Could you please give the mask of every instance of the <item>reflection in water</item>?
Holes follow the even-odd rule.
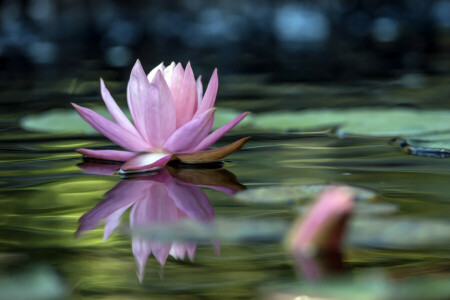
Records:
[[[224,169],[177,170],[169,167],[141,176],[122,180],[116,186],[106,193],[106,198],[80,218],[77,234],[96,228],[104,218],[105,225],[104,234],[104,241],[113,233],[119,224],[122,214],[131,206],[130,217],[130,228],[172,224],[185,218],[190,219],[208,226],[214,221],[214,211],[206,194],[197,184],[231,194],[246,187],[237,182],[236,177],[230,172]],[[179,259],[184,259],[187,255],[192,262],[195,254],[196,246],[196,241],[168,241],[149,240],[139,237],[132,237],[132,250],[138,266],[138,275],[141,282],[143,278],[147,259],[152,253],[160,264],[164,265],[169,255]],[[96,163],[84,163],[78,166],[88,173],[111,174],[118,170],[119,166]],[[217,242],[215,243],[216,253],[219,251]]]

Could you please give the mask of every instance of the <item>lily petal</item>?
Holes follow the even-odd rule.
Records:
[[[120,164],[107,163],[91,162],[84,162],[76,165],[78,166],[77,167],[81,169],[84,173],[90,174],[103,175],[111,175],[118,172],[120,169]]]
[[[218,80],[217,69],[215,69],[212,75],[207,88],[204,95],[199,107],[196,113],[196,115],[200,114],[214,106],[217,94],[218,88]]]
[[[203,77],[199,76],[196,82],[197,94],[198,100],[197,107],[199,107],[203,97],[203,85],[201,79]]]
[[[148,75],[147,76],[148,81],[151,83],[153,81],[154,77],[156,74],[158,70],[162,72],[164,72],[165,69],[164,62],[161,62],[160,64],[150,71]]]
[[[223,147],[202,151],[190,153],[179,153],[174,156],[182,161],[187,162],[197,162],[212,161],[216,161],[222,159],[230,154],[235,151],[241,148],[251,137],[245,137],[233,143]]]
[[[346,224],[354,207],[354,194],[350,188],[343,186],[335,186],[326,189],[320,194],[306,215],[295,224],[288,239],[291,249],[295,254],[309,256],[313,254],[339,251],[340,244],[344,233]]]
[[[185,70],[181,87],[178,97],[174,97],[175,103],[177,128],[179,128],[191,120],[193,116],[197,109],[198,98],[197,95],[197,90],[195,78],[190,63],[188,63]]]
[[[149,142],[145,124],[146,119],[149,117],[146,113],[146,101],[147,101],[150,84],[139,60],[138,59],[132,70],[128,84],[127,91],[127,98],[129,109],[135,125],[137,129],[145,141]]]
[[[164,71],[164,77],[169,87],[173,97],[174,101],[178,101],[175,99],[178,99],[181,92],[182,85],[184,74],[184,70],[181,64],[180,63],[176,64],[173,61],[170,66],[167,67]]]
[[[173,154],[159,153],[146,153],[144,154],[140,154],[136,156],[125,162],[125,164],[121,166],[121,171],[129,172],[130,171],[148,170],[162,167],[166,165],[170,160]]]
[[[176,118],[174,100],[165,80],[161,72],[158,70],[153,81],[149,88],[148,97],[146,104],[146,112],[147,116],[146,121],[146,130],[148,139],[155,148],[162,148],[167,139],[172,135],[176,128]]]
[[[190,242],[186,241],[174,241],[171,248],[170,255],[177,259],[184,260],[187,253],[189,258],[192,262],[194,260],[196,245],[196,243],[191,241]]]
[[[176,130],[167,141],[164,146],[164,150],[175,153],[178,152],[182,152],[192,148],[199,144],[205,137],[209,132],[211,128],[215,110],[216,109],[212,108],[199,115],[181,127]]]
[[[101,78],[100,80],[101,90],[101,94],[107,108],[110,114],[117,124],[123,128],[136,135],[136,136],[140,136],[140,135],[136,129],[118,106],[117,104],[106,87],[103,80]]]
[[[202,189],[194,185],[184,183],[178,180],[174,180],[166,185],[169,198],[171,198],[179,209],[183,211],[191,219],[202,222],[211,222],[214,218],[214,211],[211,205],[207,196]]]
[[[120,161],[126,161],[137,155],[137,153],[133,152],[124,151],[108,150],[93,150],[89,149],[79,148],[80,149],[76,149],[76,152],[83,154],[85,156],[92,158],[105,160]]]
[[[228,123],[217,129],[206,137],[203,141],[192,149],[191,148],[190,152],[194,152],[201,151],[210,147],[211,146],[218,140],[235,126],[243,119],[248,115],[251,113],[247,112],[244,112]]]
[[[105,242],[115,230],[118,226],[120,223],[121,217],[124,212],[132,205],[130,203],[130,205],[120,208],[106,217],[104,222],[105,222],[104,230],[104,234],[103,238]]]
[[[130,180],[120,182],[112,189],[106,193],[106,199],[102,201],[82,216],[79,220],[79,227],[76,234],[80,234],[81,232],[93,229],[99,226],[101,220],[122,208],[131,206],[133,203],[142,199],[149,193],[145,191],[150,187],[147,185],[143,185],[141,182]]]
[[[144,200],[137,202],[133,207],[130,214],[130,227],[133,228],[144,226],[149,226],[153,224],[169,224],[174,222],[178,219],[177,214],[177,209],[173,201],[168,196],[165,187],[161,184],[154,184],[148,192]],[[132,245],[134,255],[140,266],[144,266],[151,249],[158,261],[163,265],[170,251],[171,245],[167,243],[163,243],[158,241],[150,241],[139,238],[133,238]]]
[[[108,119],[91,110],[72,103],[73,106],[84,120],[92,126],[96,130],[116,144],[128,150],[139,152],[142,151],[147,151],[151,149],[149,144],[145,142],[142,138],[137,136],[130,132]]]

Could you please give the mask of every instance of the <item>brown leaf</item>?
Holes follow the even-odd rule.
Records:
[[[190,153],[182,153],[174,155],[181,161],[184,162],[208,162],[217,161],[222,159],[230,154],[235,151],[241,148],[251,137],[246,137],[226,146],[209,150],[202,151]]]

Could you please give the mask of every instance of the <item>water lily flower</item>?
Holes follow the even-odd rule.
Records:
[[[326,189],[320,194],[304,217],[300,218],[293,227],[288,239],[289,246],[296,255],[309,256],[315,256],[324,253],[339,252],[343,236],[346,230],[346,224],[349,219],[354,208],[354,193],[349,187],[343,186],[334,186]]]
[[[102,97],[114,122],[87,108],[72,104],[82,118],[100,133],[127,151],[78,149],[77,152],[92,158],[125,162],[120,169],[124,172],[147,170],[161,167],[174,159],[191,162],[217,161],[240,148],[250,137],[244,138],[224,147],[206,150],[250,113],[244,112],[231,121],[211,133],[215,110],[214,105],[218,87],[217,69],[213,73],[207,88],[204,94],[200,76],[196,81],[189,62],[184,70],[180,63],[173,63],[166,67],[163,62],[146,75],[138,59],[132,70],[127,90],[127,100],[132,119],[132,123],[116,103],[102,80],[100,80]]]
[[[106,193],[106,199],[84,214],[80,219],[77,234],[97,228],[104,219],[104,240],[107,240],[116,229],[120,223],[121,216],[130,208],[130,229],[135,230],[141,228],[163,228],[184,220],[190,220],[206,227],[211,226],[215,218],[213,209],[206,194],[197,184],[221,191],[225,188],[233,193],[246,187],[238,183],[234,174],[224,169],[204,170],[177,170],[170,168],[162,168],[154,173],[120,181],[116,186]],[[152,252],[159,264],[164,265],[169,255],[176,259],[183,259],[187,256],[192,262],[194,258],[197,242],[191,239],[181,240],[173,240],[167,239],[163,241],[145,238],[132,235],[132,250],[138,266],[138,276],[141,282],[144,275],[146,263]],[[91,163],[84,163],[80,168],[90,173],[105,174],[113,170],[114,165]],[[212,241],[217,254],[219,253],[219,243]]]
[[[344,271],[344,266],[342,261],[341,246],[344,236],[348,229],[347,225],[355,206],[355,195],[351,188],[344,186],[333,186],[323,190],[305,215],[299,218],[292,228],[287,240],[288,244],[298,268],[305,278],[313,282],[317,282],[322,280],[329,274]]]

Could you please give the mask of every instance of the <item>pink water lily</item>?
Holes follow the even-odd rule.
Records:
[[[182,65],[173,63],[166,67],[162,63],[156,67],[147,75],[138,60],[132,70],[127,90],[127,100],[133,123],[129,120],[115,102],[102,80],[100,80],[102,97],[114,122],[87,108],[72,104],[82,118],[100,133],[128,151],[77,149],[77,152],[92,158],[125,162],[120,169],[124,172],[146,170],[162,167],[175,158],[182,161],[197,162],[212,161],[219,160],[240,148],[249,138],[244,138],[224,147],[206,150],[250,113],[244,112],[231,121],[211,133],[215,110],[214,105],[218,87],[217,69],[213,73],[207,88],[204,94],[200,75],[196,81],[189,62],[184,70]]]

